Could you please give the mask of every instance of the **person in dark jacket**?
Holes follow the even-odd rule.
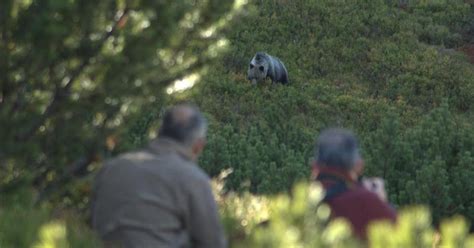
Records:
[[[165,247],[181,248],[188,247],[219,248],[227,246],[214,197],[211,190],[209,178],[204,171],[197,166],[196,161],[204,148],[207,125],[205,119],[197,108],[187,105],[178,105],[168,110],[165,114],[157,139],[152,141],[146,148],[130,152],[108,161],[98,174],[96,179],[92,197],[92,223],[93,227],[104,241],[106,247],[146,248]]]
[[[322,184],[326,192],[323,201],[328,204],[331,210],[331,218],[336,218],[341,217],[346,219],[351,223],[354,234],[362,240],[366,239],[368,224],[375,220],[389,220],[395,223],[397,216],[395,209],[388,203],[382,178],[377,178],[361,179],[364,163],[359,152],[359,147],[357,139],[350,131],[343,129],[327,129],[322,132],[319,137],[316,145],[314,161],[312,165],[312,174],[313,178]]]

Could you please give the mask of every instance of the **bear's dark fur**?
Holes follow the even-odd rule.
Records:
[[[257,52],[251,61],[248,70],[247,77],[253,84],[264,81],[268,77],[272,80],[272,84],[279,82],[283,84],[289,83],[288,74],[287,70],[284,64],[278,58],[263,52]]]

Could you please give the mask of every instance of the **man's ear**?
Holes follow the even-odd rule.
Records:
[[[363,158],[362,160],[361,158],[357,160],[354,167],[354,172],[359,176],[361,176],[362,175],[364,170],[365,164],[363,160]]]
[[[318,169],[319,167],[317,161],[313,159],[310,163],[311,167],[311,179],[316,179],[319,173],[319,169]]]
[[[192,151],[193,155],[197,158],[202,152],[203,151],[206,144],[206,142],[205,138],[200,138],[193,144],[192,149]]]

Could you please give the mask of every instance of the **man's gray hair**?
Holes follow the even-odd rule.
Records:
[[[207,121],[198,108],[192,105],[186,104],[181,104],[172,107],[167,110],[164,115],[163,120],[159,132],[159,137],[165,137],[170,138],[178,142],[187,146],[191,145],[196,141],[201,138],[205,138],[207,130]]]
[[[360,157],[358,141],[354,134],[350,131],[345,129],[337,128],[331,128],[323,131],[320,135],[317,142],[315,150],[315,158],[318,164],[322,166],[336,167],[348,170],[352,168]]]

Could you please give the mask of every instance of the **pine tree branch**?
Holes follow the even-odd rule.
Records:
[[[43,190],[41,190],[36,200],[37,203],[41,202],[47,199],[51,194],[53,192],[61,188],[61,184],[62,185],[73,178],[77,177],[78,175],[87,174],[87,167],[94,161],[97,156],[96,149],[92,149],[87,154],[81,157],[75,161],[68,167],[69,169],[64,172],[57,180],[52,183],[47,185]]]
[[[99,45],[92,51],[88,57],[84,59],[80,66],[75,69],[68,77],[61,79],[67,81],[65,86],[57,88],[52,99],[41,116],[34,122],[28,130],[17,136],[17,141],[23,142],[31,138],[45,121],[57,112],[64,100],[68,98],[71,88],[76,80],[82,73],[86,67],[90,64],[93,58],[97,56],[107,40],[113,35],[119,26],[122,21],[128,15],[130,8],[125,8],[122,13],[120,17],[115,22],[111,30],[106,33],[105,34],[99,43]]]
[[[201,59],[203,60],[199,60],[185,69],[184,69],[173,75],[158,81],[152,83],[152,84],[157,85],[163,86],[164,87],[170,84],[175,81],[180,79],[190,74],[191,73],[200,69],[210,61],[207,59]]]
[[[67,169],[54,181],[49,184],[42,190],[40,192],[36,200],[36,203],[46,200],[51,194],[61,189],[61,186],[68,182],[70,180],[76,178],[85,176],[90,173],[87,169],[92,162],[97,161],[98,156],[99,158],[101,143],[101,139],[95,138],[88,151],[82,156],[66,167]],[[100,127],[98,128],[96,137],[105,137],[108,122],[116,113],[120,112],[120,107],[116,107],[108,112]],[[40,176],[36,180],[40,182],[45,179]]]

